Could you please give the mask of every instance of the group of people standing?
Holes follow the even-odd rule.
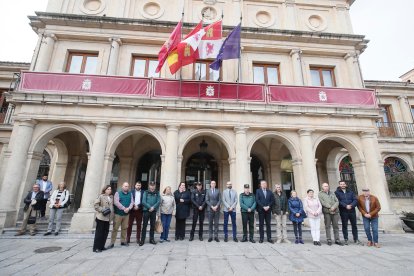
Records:
[[[378,241],[378,213],[381,207],[377,198],[369,193],[369,189],[363,189],[363,195],[357,197],[353,191],[347,188],[346,182],[340,181],[336,192],[331,192],[328,183],[322,183],[322,189],[316,198],[313,190],[309,189],[305,198],[301,200],[295,191],[291,191],[289,199],[279,184],[275,185],[274,191],[268,189],[266,181],[260,181],[260,187],[255,194],[251,193],[249,184],[244,184],[244,192],[239,195],[234,190],[230,181],[226,183],[226,189],[222,192],[216,188],[216,182],[211,180],[210,189],[204,191],[202,183],[195,183],[195,187],[192,191],[188,190],[184,182],[180,183],[177,189],[173,194],[169,186],[165,188],[161,196],[155,189],[155,183],[150,182],[148,191],[142,191],[140,182],[135,183],[135,189],[129,190],[129,184],[125,182],[112,198],[110,186],[105,187],[95,202],[95,210],[97,210],[95,240],[93,248],[94,252],[100,252],[114,246],[119,228],[121,225],[121,246],[126,246],[130,243],[133,224],[136,220],[137,234],[136,241],[141,247],[145,243],[148,221],[150,225],[149,242],[156,245],[154,235],[157,214],[160,218],[162,230],[159,242],[169,242],[169,231],[172,218],[175,214],[176,222],[175,241],[184,240],[186,220],[190,215],[191,207],[193,215],[189,241],[193,241],[198,226],[198,239],[203,242],[203,228],[205,216],[207,211],[209,229],[208,242],[220,241],[218,236],[219,220],[222,207],[224,222],[223,227],[224,241],[228,243],[229,237],[228,225],[231,218],[232,236],[233,242],[238,242],[236,218],[236,208],[240,203],[243,229],[243,236],[241,242],[250,242],[255,243],[254,237],[255,227],[255,211],[259,215],[259,243],[264,243],[265,226],[267,242],[274,243],[272,236],[271,221],[273,215],[276,221],[276,243],[291,243],[287,236],[287,218],[291,221],[293,225],[296,244],[304,244],[302,233],[302,226],[304,219],[308,218],[314,245],[321,246],[320,237],[320,227],[321,217],[324,216],[327,244],[348,245],[348,220],[351,224],[354,244],[362,244],[358,238],[356,208],[361,212],[368,241],[368,246],[380,247]],[[110,246],[105,249],[105,243],[109,230],[109,220],[114,212],[114,224]],[[340,241],[338,221],[341,217],[344,242]],[[335,238],[332,240],[331,228]]]
[[[58,188],[52,192],[53,187],[52,182],[48,180],[48,175],[44,174],[42,178],[36,181],[24,199],[24,216],[22,225],[19,231],[14,235],[17,236],[24,235],[28,226],[30,235],[32,236],[36,235],[36,226],[37,220],[45,220],[46,207],[49,201],[49,220],[47,232],[43,235],[47,236],[53,233],[56,237],[60,231],[63,212],[70,204],[70,194],[66,187],[65,181],[58,184]],[[53,230],[53,226],[55,225],[54,233]]]

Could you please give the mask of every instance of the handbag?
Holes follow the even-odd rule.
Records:
[[[160,217],[158,217],[155,223],[155,232],[160,234],[161,233],[163,232],[163,228],[162,223],[160,219]]]
[[[107,216],[111,213],[111,209],[108,207],[107,207],[102,210],[102,214],[105,216]]]
[[[34,216],[32,216],[32,209],[29,214],[29,215],[28,219],[27,224],[35,224],[36,222],[36,217],[37,213],[36,211]]]

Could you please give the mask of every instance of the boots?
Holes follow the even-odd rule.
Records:
[[[242,238],[241,242],[247,242],[248,240],[247,241],[247,236],[243,236],[243,240]]]
[[[304,244],[304,240],[303,242],[302,237],[299,237],[299,242],[300,244]]]
[[[193,241],[194,239],[194,235],[192,232],[190,235],[189,241]]]
[[[296,237],[295,242],[295,244],[298,244],[299,243],[299,239],[300,238]]]

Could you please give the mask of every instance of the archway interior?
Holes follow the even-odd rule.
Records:
[[[224,188],[226,182],[230,180],[230,174],[229,155],[225,146],[219,139],[213,136],[206,135],[204,136],[199,136],[192,139],[186,144],[183,150],[183,159],[181,169],[181,181],[184,181],[190,187],[196,182],[200,181],[205,189],[209,189],[211,181],[215,180],[217,184],[217,188]]]
[[[136,181],[142,181],[142,189],[147,189],[149,182],[154,181],[156,184],[158,190],[160,188],[161,174],[161,155],[162,153],[160,144],[153,136],[142,132],[135,132],[125,138],[120,142],[115,151],[115,157],[112,165],[111,178],[111,184],[115,192],[120,187],[124,181],[130,183],[131,190]]]
[[[293,170],[291,153],[286,145],[278,139],[272,136],[268,136],[260,139],[253,144],[250,154],[251,159],[250,166],[252,189],[254,194],[259,187],[261,180],[266,180],[268,183],[268,188],[274,191],[276,184],[280,184],[283,190],[289,198],[291,192],[295,187],[295,182]]]

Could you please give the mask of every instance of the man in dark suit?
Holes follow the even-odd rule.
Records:
[[[24,209],[24,217],[22,225],[20,231],[14,236],[19,236],[25,234],[28,223],[29,217],[37,217],[38,211],[40,216],[40,214],[41,209],[44,198],[44,192],[40,190],[40,186],[37,183],[33,185],[32,191],[29,191],[27,195],[24,199],[25,206]],[[29,227],[30,235],[33,236],[36,234],[36,222],[32,223],[34,224],[29,224]]]
[[[219,243],[218,234],[218,230],[220,211],[221,198],[221,194],[219,190],[217,189],[216,188],[216,182],[212,180],[210,184],[210,188],[207,192],[206,197],[206,203],[208,206],[209,229],[209,237],[208,242],[211,242],[213,239],[213,221],[214,223],[214,240]]]
[[[271,215],[272,207],[275,201],[274,195],[271,190],[267,190],[267,182],[263,180],[260,183],[260,188],[256,192],[256,197],[257,209],[259,216],[259,232],[260,238],[259,243],[263,243],[264,237],[264,221],[266,221],[266,225],[267,241],[272,244],[275,242],[271,238]]]
[[[129,217],[127,233],[127,243],[130,243],[130,239],[132,231],[132,229],[134,221],[136,221],[137,229],[137,243],[139,243],[140,242],[141,230],[142,219],[143,215],[142,202],[143,192],[141,188],[142,186],[140,181],[138,181],[135,185],[135,189],[131,190],[131,192],[133,200],[133,207],[129,214]]]

